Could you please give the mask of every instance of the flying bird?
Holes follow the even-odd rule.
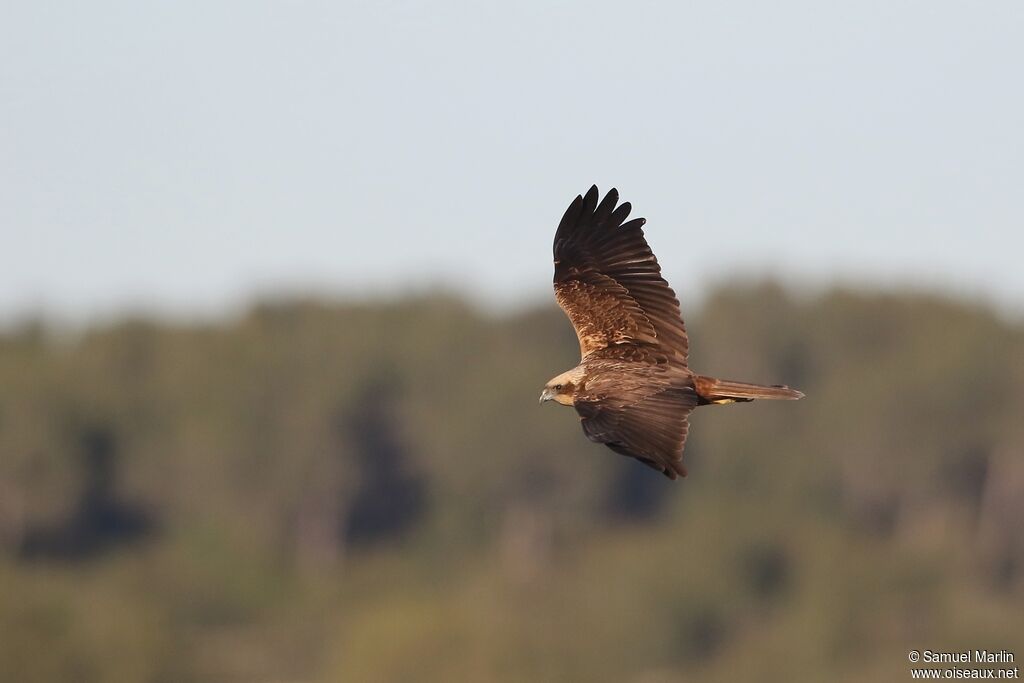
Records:
[[[539,402],[553,401],[576,409],[586,437],[624,455],[630,456],[674,479],[687,474],[682,459],[690,412],[698,406],[746,402],[758,399],[800,399],[803,393],[782,385],[767,386],[697,375],[687,366],[688,340],[676,295],[664,278],[643,233],[644,217],[626,221],[632,206],[627,202],[618,205],[618,192],[612,188],[599,203],[599,190],[595,185],[583,196],[576,196],[560,221],[554,239],[554,288],[556,299],[571,321],[579,340],[581,363],[547,382]]]

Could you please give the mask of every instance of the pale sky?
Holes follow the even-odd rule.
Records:
[[[77,320],[141,309],[189,315],[229,310],[264,292],[303,291],[331,296],[388,294],[436,282],[508,303],[550,297],[551,237],[566,204],[591,184],[616,188],[647,221],[648,238],[683,302],[698,300],[707,283],[752,273],[817,287],[836,280],[934,288],[1024,311],[1024,3],[1018,2],[548,2],[6,3],[0,22],[0,322],[34,311]]]

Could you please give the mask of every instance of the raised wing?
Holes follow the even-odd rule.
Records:
[[[618,207],[618,192],[613,188],[599,204],[597,187],[593,186],[585,196],[577,196],[565,213],[557,229],[554,242],[554,286],[556,298],[575,328],[583,357],[611,345],[630,344],[656,346],[664,354],[685,364],[688,351],[688,342],[676,295],[662,277],[659,265],[644,237],[642,227],[646,220],[640,218],[625,222],[632,207],[627,201]]]

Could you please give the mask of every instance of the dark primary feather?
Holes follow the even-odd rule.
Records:
[[[675,293],[661,276],[660,267],[645,239],[642,227],[646,220],[639,218],[625,222],[631,209],[628,201],[617,207],[619,193],[613,188],[599,204],[598,191],[595,185],[583,196],[577,196],[565,213],[556,232],[553,251],[555,264],[554,285],[556,298],[569,317],[577,332],[583,357],[610,345],[629,344],[657,347],[660,353],[682,363],[687,361],[688,341]]]

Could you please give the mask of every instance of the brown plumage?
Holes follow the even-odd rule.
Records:
[[[556,231],[554,243],[554,286],[556,299],[575,327],[582,357],[579,365],[549,381],[540,399],[576,407],[585,435],[621,454],[631,456],[673,478],[687,475],[681,458],[688,429],[688,415],[696,406],[768,399],[800,399],[804,394],[784,386],[767,386],[698,376],[687,366],[688,340],[675,293],[662,277],[658,263],[643,235],[644,218],[626,221],[631,209],[629,202],[618,205],[618,192],[613,188],[600,203],[596,185],[569,205]]]

